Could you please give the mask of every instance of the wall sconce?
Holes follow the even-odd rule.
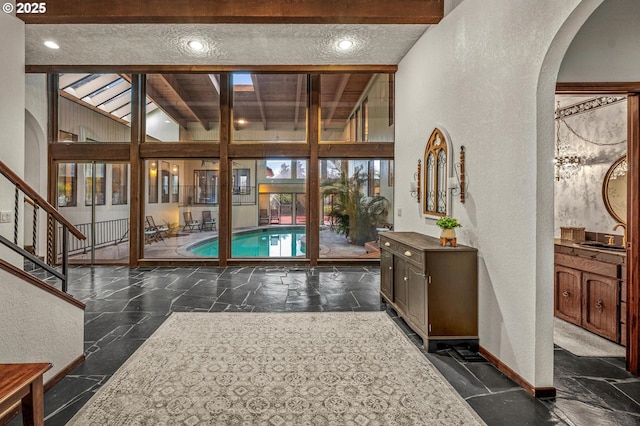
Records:
[[[460,202],[463,203],[465,202],[465,195],[466,191],[465,182],[465,147],[461,145],[460,152],[460,162],[454,164],[454,169],[456,176],[456,181],[450,180],[448,184],[448,189],[451,190],[452,195],[460,195]]]
[[[420,193],[421,193],[420,189],[421,185],[420,186],[421,166],[421,160],[418,160],[418,166],[417,171],[414,175],[414,181],[409,182],[410,184],[410,188],[409,192],[411,197],[417,198],[417,202],[419,203],[421,199]]]

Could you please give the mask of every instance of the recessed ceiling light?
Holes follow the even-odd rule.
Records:
[[[189,41],[188,44],[191,49],[195,51],[200,51],[204,49],[204,44],[201,42],[197,40],[191,40],[193,41]]]
[[[51,49],[59,49],[59,45],[56,43],[52,41],[45,41],[44,44],[47,47]]]
[[[343,39],[337,43],[338,48],[341,50],[345,51],[350,49],[354,46],[354,42],[351,40],[347,39]]]

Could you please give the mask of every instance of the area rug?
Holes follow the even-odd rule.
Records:
[[[554,344],[568,351],[577,356],[596,357],[626,357],[626,348],[594,334],[582,328],[558,318],[554,318]]]
[[[173,313],[71,420],[68,425],[275,425],[475,425],[484,424],[384,311],[361,313]]]

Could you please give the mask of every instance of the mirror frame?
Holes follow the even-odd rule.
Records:
[[[613,163],[606,173],[603,181],[602,192],[603,199],[606,209],[611,216],[618,222],[626,224],[627,221],[623,219],[620,215],[620,213],[615,211],[612,206],[609,197],[609,185],[612,175],[615,170],[622,162],[627,160],[627,155],[625,154]]]

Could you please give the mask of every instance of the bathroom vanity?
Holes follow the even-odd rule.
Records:
[[[591,246],[570,241],[557,239],[555,243],[554,261],[555,265],[554,282],[554,308],[555,316],[584,328],[592,332],[622,345],[626,345],[626,314],[627,295],[626,274],[627,262],[626,251],[603,247]]]

